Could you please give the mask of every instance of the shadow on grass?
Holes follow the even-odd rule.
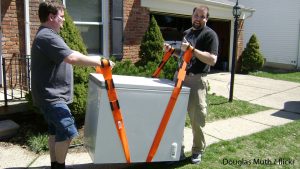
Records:
[[[158,162],[146,163],[142,163],[136,164],[132,166],[127,167],[126,169],[150,169],[148,168],[155,169],[170,169],[177,168],[190,164],[190,158],[186,158],[185,160],[172,162]]]
[[[209,103],[209,106],[220,105],[228,103],[228,101],[221,101],[219,102],[213,103]]]
[[[148,168],[155,169],[168,169],[179,168],[183,166],[191,164],[190,163],[190,158],[186,158],[185,160],[177,162],[160,162],[144,163],[124,164],[95,164],[91,163],[74,165],[69,165],[65,166],[68,168],[69,167],[75,169],[150,169]],[[38,166],[36,167],[28,167],[27,169],[50,169],[50,166]],[[24,169],[26,168],[20,167],[11,167],[7,168],[4,169]]]

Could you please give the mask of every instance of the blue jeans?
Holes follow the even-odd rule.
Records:
[[[44,116],[44,117],[48,124],[48,131],[50,135],[55,135],[55,141],[58,142],[64,141],[70,139],[71,139],[79,135],[78,132],[77,127],[76,129],[74,118],[71,113],[70,110],[66,104],[62,103],[58,103],[58,104],[49,105],[41,107],[41,110]]]

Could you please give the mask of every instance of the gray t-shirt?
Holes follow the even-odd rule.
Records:
[[[64,41],[56,32],[49,28],[41,26],[38,31],[32,45],[31,54],[31,68],[32,76],[31,81],[32,95],[33,101],[36,106],[41,106],[50,104],[63,103],[68,104],[72,102],[73,98],[73,70],[72,65],[62,61],[73,52],[67,45]]]

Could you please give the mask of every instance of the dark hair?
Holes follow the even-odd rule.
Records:
[[[193,15],[194,13],[197,9],[204,10],[202,11],[206,10],[207,12],[207,16],[205,17],[209,18],[209,10],[208,6],[200,5],[202,6],[195,7],[193,10]]]
[[[42,2],[40,3],[38,13],[41,24],[42,23],[46,22],[48,19],[48,17],[50,13],[55,15],[57,14],[59,10],[63,10],[65,9],[63,5],[59,2],[55,0],[47,0],[49,1]]]

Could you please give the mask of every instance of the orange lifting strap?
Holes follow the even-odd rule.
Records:
[[[155,72],[153,73],[152,77],[154,78],[158,77],[159,74],[162,69],[166,63],[169,59],[172,54],[173,54],[175,50],[173,47],[171,48],[165,53],[163,58]]]
[[[168,104],[165,110],[165,112],[158,129],[147,157],[146,162],[151,162],[155,154],[160,143],[162,137],[164,133],[166,127],[168,123],[170,117],[172,113],[174,107],[176,103],[178,96],[180,93],[184,79],[185,79],[187,65],[190,61],[192,57],[193,50],[189,45],[183,56],[183,61],[179,69],[177,77],[177,80],[175,84],[175,88],[174,88],[172,93]]]
[[[105,80],[105,84],[109,100],[114,120],[118,133],[120,139],[122,144],[124,153],[127,163],[130,163],[130,153],[128,144],[128,140],[127,138],[124,124],[123,119],[120,108],[116,92],[114,84],[112,77],[112,73],[110,64],[108,60],[106,59],[101,59],[101,67],[96,67],[96,72],[99,73],[103,74]]]

